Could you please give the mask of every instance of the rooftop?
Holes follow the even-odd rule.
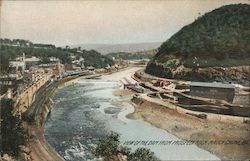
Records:
[[[220,83],[216,82],[192,82],[191,81],[190,86],[205,87],[220,88],[235,88],[233,85],[229,84]]]

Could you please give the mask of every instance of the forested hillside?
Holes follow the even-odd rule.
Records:
[[[60,59],[62,63],[70,63],[70,57],[68,57],[72,54],[76,55],[77,57],[82,56],[85,60],[85,66],[93,66],[99,68],[108,66],[106,65],[108,64],[113,65],[113,61],[107,57],[102,55],[99,53],[93,50],[87,51],[89,50],[82,50],[79,48],[74,48],[70,49],[69,47],[63,48],[54,46],[56,45],[46,44],[35,44],[31,42],[26,40],[16,39],[12,40],[8,39],[0,39],[0,54],[1,58],[0,63],[2,71],[3,70],[7,68],[8,66],[9,61],[12,60],[19,55],[22,55],[22,53],[25,53],[26,57],[28,57],[35,56],[40,58],[55,57]]]
[[[181,70],[179,68],[191,68],[194,73],[198,68],[219,67],[228,67],[249,65],[250,59],[250,5],[246,4],[235,4],[221,7],[205,14],[189,25],[185,26],[178,32],[160,46],[158,52],[146,68],[146,72],[160,76],[166,77],[179,78],[185,77],[185,73]],[[178,68],[178,72],[174,72],[172,71]]]

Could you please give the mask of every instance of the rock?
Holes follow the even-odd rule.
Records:
[[[28,154],[32,151],[28,148],[30,147],[23,146],[20,146],[21,151],[27,154]]]
[[[104,110],[105,113],[110,114],[114,114],[119,112],[120,110],[120,108],[110,107],[106,108]]]
[[[98,104],[94,104],[90,107],[93,108],[100,108],[100,105]]]

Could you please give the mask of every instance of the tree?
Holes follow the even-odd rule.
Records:
[[[113,132],[112,131],[109,135],[102,139],[101,139],[96,148],[94,153],[97,157],[101,156],[105,158],[107,160],[109,160],[113,155],[117,155],[118,154],[119,140],[119,134]]]
[[[132,154],[131,149],[125,146],[120,146],[119,143],[120,143],[119,138],[120,138],[119,134],[115,133],[116,132],[111,132],[111,133],[99,141],[96,148],[95,147],[94,155],[97,157],[103,157],[105,161],[118,160],[119,156],[126,156],[128,161],[156,161],[158,160],[154,153],[149,150],[150,149],[143,148],[139,148],[133,153]]]
[[[129,154],[128,160],[131,161],[155,161],[159,160],[155,157],[154,152],[151,152],[149,149],[143,148],[140,148],[136,149],[136,151],[130,155]]]
[[[47,57],[43,57],[41,60],[42,65],[43,64],[47,64],[51,62],[49,58]]]

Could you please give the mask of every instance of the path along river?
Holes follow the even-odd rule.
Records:
[[[133,143],[129,141],[138,141],[128,146],[134,150],[139,147],[145,147],[151,149],[159,159],[164,160],[219,160],[217,157],[208,152],[193,145],[169,145],[168,141],[179,141],[181,140],[163,130],[155,127],[145,122],[138,120],[131,120],[125,117],[127,114],[133,112],[133,107],[129,104],[118,105],[112,102],[123,101],[121,100],[129,98],[113,95],[113,90],[121,87],[121,83],[114,81],[110,81],[102,79],[87,79],[76,82],[75,85],[69,86],[59,90],[54,99],[54,104],[45,126],[45,136],[47,141],[65,160],[70,161],[98,160],[96,159],[91,152],[100,138],[112,131],[118,132],[121,136],[121,144]],[[145,146],[146,141],[149,145]]]

